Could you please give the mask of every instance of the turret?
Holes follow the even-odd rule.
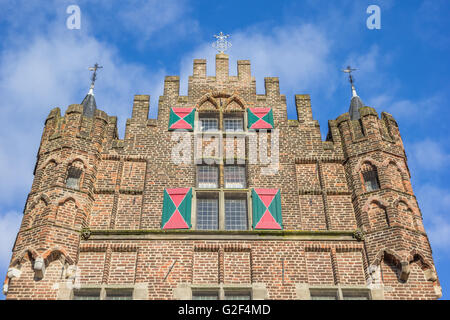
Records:
[[[364,233],[368,258],[368,272],[370,283],[393,287],[398,292],[410,290],[411,286],[422,285],[439,294],[440,290],[433,263],[430,245],[423,226],[422,215],[412,189],[407,161],[397,122],[390,114],[382,113],[381,119],[375,109],[365,106],[356,92],[353,79],[350,74],[352,93],[349,111],[336,119],[345,159],[344,163],[348,184],[352,192],[353,204],[358,227]],[[396,270],[398,277],[397,281],[389,277],[392,270]],[[375,276],[381,271],[385,277]],[[427,279],[422,283],[419,279]]]
[[[113,119],[107,116],[105,112],[98,110],[94,99],[93,82],[88,94],[81,104],[70,105],[62,117],[58,107],[52,110],[46,120],[43,132],[35,169],[35,179],[25,207],[23,220],[13,249],[13,253],[6,282],[7,299],[21,298],[23,290],[19,290],[25,283],[35,295],[43,299],[55,299],[60,281],[65,281],[69,271],[77,261],[81,230],[88,226],[90,213],[93,201],[93,188],[101,152],[105,141],[111,130],[110,126]]]

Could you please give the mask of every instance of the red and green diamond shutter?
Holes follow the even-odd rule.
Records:
[[[271,108],[248,108],[248,129],[273,129],[274,125],[273,116],[273,112]]]
[[[183,129],[191,131],[193,131],[194,126],[195,114],[195,108],[171,108],[170,112],[169,123],[169,130]]]
[[[192,188],[177,188],[175,189],[165,189],[164,192],[162,219],[161,228],[164,229],[187,229],[191,228],[191,212],[192,192]]]
[[[252,200],[253,222],[253,229],[283,230],[282,220],[281,203],[281,198],[279,189],[252,189]]]

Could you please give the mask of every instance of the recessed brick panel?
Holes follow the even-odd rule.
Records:
[[[356,230],[356,221],[351,200],[351,196],[329,195],[328,198],[328,211],[330,219],[330,230]]]
[[[136,259],[137,255],[136,252],[112,252],[109,277],[108,284],[130,284],[134,283],[135,275],[136,263]]]
[[[116,185],[117,178],[119,165],[119,161],[113,160],[104,160],[100,162],[97,173],[97,178],[95,186],[96,189],[114,189]]]
[[[111,216],[113,208],[113,204],[114,194],[95,194],[95,201],[92,208],[90,220],[90,228],[94,230],[95,229],[100,229],[102,230],[109,229],[110,225]]]
[[[146,162],[138,162],[126,161],[123,166],[123,172],[121,182],[121,189],[137,191],[142,191],[144,188],[144,184],[146,169]]]
[[[141,212],[142,195],[124,194],[120,194],[119,196],[117,213],[115,225],[116,229],[139,229],[140,214]]]
[[[308,275],[308,282],[310,285],[327,284],[334,284],[334,281],[331,256],[331,252],[326,251],[324,252],[306,252],[306,259]]]
[[[343,165],[338,163],[324,163],[322,169],[323,167],[323,173],[325,185],[327,191],[340,192],[348,192],[348,188]]]
[[[79,256],[78,265],[77,265],[80,272],[80,278],[81,284],[101,284],[103,275],[104,266],[105,262],[106,252],[81,252]]]
[[[247,284],[251,283],[250,252],[224,252],[224,283],[229,284]]]
[[[217,284],[219,281],[218,256],[218,252],[213,251],[213,252],[194,252],[193,275],[193,283],[196,284],[208,283],[211,284]]]
[[[297,164],[296,167],[296,171],[299,189],[309,190],[310,189],[320,189],[320,184],[318,175],[317,164]]]
[[[303,230],[326,230],[327,229],[322,195],[300,195],[299,198],[302,227]]]
[[[337,264],[340,278],[340,284],[365,285],[365,280],[362,253],[358,251],[356,252],[337,252],[336,255]]]

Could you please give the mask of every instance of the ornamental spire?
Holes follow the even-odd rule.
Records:
[[[357,95],[356,90],[354,84],[355,83],[354,79],[352,75],[352,72],[356,71],[358,69],[352,69],[351,66],[348,66],[347,69],[342,70],[342,72],[350,74],[349,75],[349,81],[351,85],[352,93],[352,97],[356,97]]]
[[[352,72],[356,71],[358,69],[352,69],[351,66],[348,66],[347,69],[342,70],[342,72],[349,74],[349,81],[351,85],[352,95],[350,107],[349,112],[351,120],[356,120],[360,119],[360,115],[359,110],[360,108],[364,107],[364,105],[362,101],[358,95],[357,94],[355,86],[355,81],[352,75]]]
[[[96,63],[93,67],[89,67],[89,70],[94,72],[93,73],[91,77],[91,83],[90,88],[88,93],[85,97],[81,104],[83,105],[83,115],[87,116],[88,117],[93,117],[97,108],[96,103],[94,96],[94,90],[95,82],[97,78],[97,70],[103,68],[103,67],[98,65],[98,63]]]
[[[97,78],[97,70],[103,68],[103,67],[98,65],[98,63],[97,63],[93,66],[95,67],[89,67],[90,72],[91,71],[94,71],[91,77],[91,84],[88,95],[89,94],[93,95],[94,94],[93,91],[95,84],[95,82]]]

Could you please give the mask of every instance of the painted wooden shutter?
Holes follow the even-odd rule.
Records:
[[[161,225],[162,229],[187,229],[191,228],[191,214],[192,192],[192,188],[178,188],[176,189],[165,189],[164,192],[163,208],[162,217],[162,221]]]
[[[248,108],[248,129],[273,129],[274,126],[273,113],[271,108]]]
[[[184,129],[186,130],[193,131],[194,126],[195,112],[195,108],[171,108],[170,112],[169,123],[169,130]]]
[[[252,200],[253,222],[253,229],[258,229],[283,230],[282,220],[281,203],[281,198],[279,189],[252,189]]]

